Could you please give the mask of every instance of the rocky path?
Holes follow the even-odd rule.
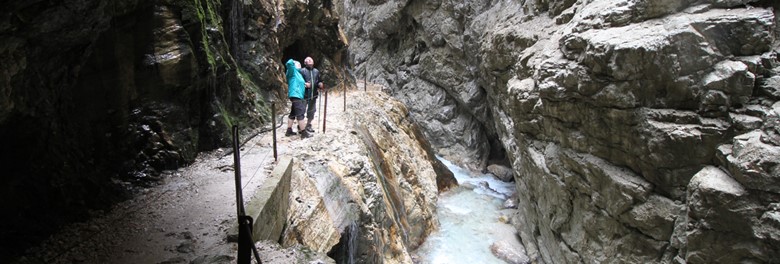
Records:
[[[236,215],[234,174],[232,152],[227,149],[220,149],[206,153],[201,153],[192,165],[169,173],[159,185],[145,189],[133,199],[117,204],[108,212],[95,212],[91,220],[83,223],[76,223],[66,227],[37,247],[30,249],[25,257],[19,259],[17,263],[234,263],[237,245],[227,241],[228,229],[234,224]],[[256,135],[243,145],[241,163],[244,198],[247,202],[274,167],[271,131]],[[278,123],[284,122],[277,130],[279,156],[289,155],[297,149],[310,147],[311,142],[316,142],[322,127],[316,125],[314,138],[285,137],[286,115],[280,113]],[[343,96],[341,92],[329,93],[327,133],[337,133],[344,128],[347,119],[343,117]],[[264,263],[289,263],[299,252],[295,250],[284,250],[271,245],[262,245]],[[361,85],[357,90],[348,93],[348,100],[359,98],[358,94],[364,92]]]

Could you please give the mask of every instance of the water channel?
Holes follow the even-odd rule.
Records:
[[[441,158],[439,159],[453,172],[460,186],[441,194],[439,198],[437,215],[440,225],[438,230],[430,235],[424,244],[415,252],[421,263],[506,263],[493,255],[490,248],[492,244],[498,241],[514,239],[516,231],[512,226],[500,220],[510,217],[509,212],[502,211],[504,201],[515,192],[514,183],[509,183],[498,180],[489,174],[474,173],[459,167],[448,161]]]

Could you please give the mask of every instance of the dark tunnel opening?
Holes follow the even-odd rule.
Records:
[[[281,63],[284,64],[287,60],[292,59],[298,61],[303,65],[303,62],[306,57],[315,57],[311,48],[306,46],[301,40],[296,40],[293,44],[283,49],[282,59]]]

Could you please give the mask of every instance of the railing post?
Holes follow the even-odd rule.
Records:
[[[278,162],[277,142],[276,127],[276,101],[272,102],[272,127],[271,125],[273,140],[273,153],[275,162]]]
[[[343,91],[343,112],[347,111],[346,110],[346,102],[347,92],[347,88],[348,86],[342,83]]]
[[[252,252],[258,263],[262,263],[259,257],[259,254],[254,245],[254,241],[252,238],[252,230],[253,220],[251,216],[247,216],[243,204],[243,199],[241,183],[240,160],[240,149],[238,127],[239,126],[235,125],[232,128],[233,143],[234,165],[236,192],[236,196],[237,218],[239,235],[238,242],[237,263],[242,264],[251,264]]]
[[[241,188],[241,181],[240,158],[240,148],[238,136],[238,126],[233,124],[232,129],[233,145],[234,167],[235,183],[236,191],[237,211],[237,215],[241,216],[244,214],[242,201]]]
[[[239,233],[238,245],[237,262],[241,264],[251,262],[251,250],[245,242],[247,238],[243,227],[246,225],[244,218],[245,214],[243,206],[243,201],[241,185],[240,155],[240,149],[238,133],[238,126],[235,124],[232,128],[233,145],[234,167],[236,194],[236,204]]]

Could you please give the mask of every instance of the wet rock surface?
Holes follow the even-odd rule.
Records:
[[[317,58],[318,67],[328,75],[327,83],[330,87],[345,79],[335,67],[340,66],[345,40],[338,32],[337,17],[323,1],[146,1],[124,0],[110,2],[87,0],[74,2],[9,1],[0,15],[0,32],[5,36],[0,42],[0,131],[0,163],[5,175],[0,194],[0,207],[14,214],[0,222],[1,237],[0,262],[20,254],[25,248],[40,241],[66,223],[85,220],[90,210],[104,210],[133,195],[134,189],[153,186],[164,179],[166,170],[174,170],[193,162],[199,152],[229,146],[229,127],[233,124],[242,124],[242,139],[251,134],[246,128],[268,123],[270,100],[286,98],[282,61],[293,56],[302,61],[305,54]]]
[[[504,240],[493,243],[490,248],[491,252],[499,258],[507,263],[512,264],[522,264],[531,263],[529,258],[526,256],[522,246],[515,238],[510,240]]]
[[[779,4],[770,0],[656,1],[424,1],[260,1],[252,5],[219,5],[215,1],[142,3],[129,1],[67,3],[13,1],[2,15],[0,50],[0,144],[5,148],[0,157],[7,179],[1,190],[2,209],[15,214],[2,223],[2,257],[15,254],[64,223],[100,214],[87,208],[109,208],[123,190],[190,177],[173,169],[195,160],[197,152],[225,145],[228,123],[259,124],[268,113],[263,98],[285,98],[279,57],[302,57],[305,51],[314,49],[322,70],[339,77],[336,67],[348,63],[409,107],[398,111],[419,122],[422,133],[400,127],[391,119],[370,120],[360,112],[349,117],[382,129],[354,129],[342,134],[367,148],[394,149],[387,135],[424,134],[431,139],[431,148],[479,171],[494,161],[511,164],[518,191],[518,212],[512,220],[532,262],[676,262],[707,263],[719,260],[778,262],[778,147],[780,143],[777,76],[780,29],[775,14]],[[308,174],[352,175],[369,199],[354,203],[340,213],[331,212],[344,200],[312,202],[319,211],[299,213],[302,219],[330,215],[332,223],[322,222],[322,233],[309,233],[303,224],[298,232],[322,237],[294,240],[323,250],[335,244],[338,252],[367,252],[364,261],[380,259],[409,260],[400,250],[417,244],[427,225],[428,196],[404,183],[421,180],[396,177],[398,185],[376,180],[414,170],[414,161],[383,162],[408,153],[397,149],[368,158],[347,157],[340,167],[331,168],[326,159],[315,159],[300,169]],[[202,254],[198,241],[212,237],[176,227],[154,231],[166,245],[146,244],[167,253],[151,254],[158,261],[178,263]],[[104,251],[61,254],[56,250],[35,258],[63,262],[106,262],[110,257]],[[114,244],[122,239],[94,236],[85,248],[104,248],[121,258],[147,252]],[[149,199],[145,192],[169,196],[170,190],[140,188],[139,204],[150,204],[147,222],[160,218],[153,209],[174,206]],[[78,237],[114,226],[96,222],[61,231],[68,237]],[[150,232],[130,221],[122,238],[142,245]],[[343,224],[353,218],[374,229],[354,230]],[[335,181],[316,181],[311,190],[346,185]],[[221,261],[230,254],[215,253],[199,259]],[[375,247],[351,248],[353,237]],[[50,247],[69,247],[72,243],[55,238]],[[311,157],[332,149],[311,149]],[[317,45],[303,40],[311,36],[319,38]]]
[[[389,261],[410,262],[409,251],[423,241],[436,226],[435,209],[438,194],[437,175],[425,149],[416,142],[426,140],[415,138],[403,105],[378,92],[365,93],[351,92],[348,112],[343,112],[340,105],[329,105],[327,133],[323,133],[317,125],[313,138],[284,137],[285,125],[277,126],[279,156],[293,156],[295,162],[291,188],[289,217],[286,230],[280,244],[275,241],[261,241],[256,244],[264,263],[343,263],[346,256],[354,256],[355,262]],[[229,237],[230,229],[236,224],[235,187],[232,150],[220,150],[202,153],[192,165],[166,174],[159,185],[143,188],[140,195],[117,205],[108,212],[95,212],[89,221],[70,225],[27,253],[15,263],[234,263],[237,249],[234,238]],[[242,146],[242,189],[246,203],[274,168],[271,131],[266,131],[253,137]],[[386,144],[378,151],[387,153],[382,160],[373,160],[361,136],[371,137],[373,144]],[[356,112],[372,113],[356,119]],[[329,99],[339,102],[343,100],[334,94]],[[356,130],[363,128],[366,134],[360,135]],[[440,177],[453,177],[451,172]]]
[[[512,169],[509,167],[494,164],[492,165],[487,166],[487,170],[500,180],[507,182],[513,181],[514,177]]]
[[[295,160],[290,199],[291,211],[287,229],[282,240],[283,246],[303,245],[317,252],[326,253],[339,263],[370,263],[389,262],[408,263],[412,261],[409,252],[421,244],[430,232],[436,228],[435,206],[440,188],[436,182],[454,182],[454,178],[448,181],[436,181],[440,177],[452,177],[452,174],[438,174],[434,167],[431,153],[418,143],[425,138],[417,138],[405,107],[399,102],[380,92],[361,92],[351,92],[347,112],[328,115],[328,119],[337,117],[343,121],[327,125],[327,133],[304,140],[290,142]]]
[[[352,40],[350,49],[358,73],[367,72],[370,80],[385,84],[389,93],[408,105],[413,118],[420,121],[439,152],[469,153],[473,160],[460,160],[477,166],[505,149],[518,189],[518,214],[514,223],[531,260],[550,263],[575,262],[679,262],[706,263],[724,259],[777,262],[777,237],[772,235],[777,169],[776,86],[778,55],[777,1],[519,1],[421,2],[397,0],[378,3],[357,1],[343,4],[342,24]]]

